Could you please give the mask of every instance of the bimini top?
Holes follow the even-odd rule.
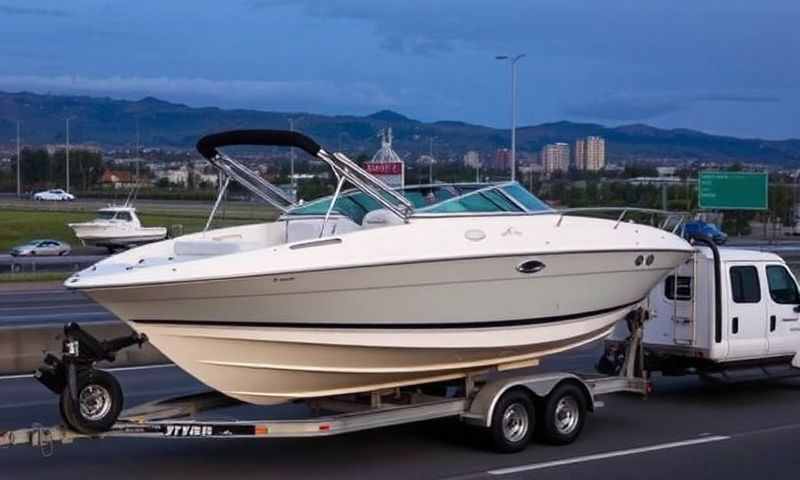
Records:
[[[436,184],[408,186],[395,190],[406,198],[414,207],[413,217],[437,216],[447,214],[491,213],[496,212],[517,213],[551,211],[552,209],[516,182],[505,182],[501,183],[480,183]],[[331,211],[348,217],[359,225],[367,213],[382,208],[380,204],[359,190],[350,190],[338,196]],[[334,196],[327,196],[295,207],[286,212],[284,218],[299,216],[314,216],[325,215],[329,209]]]

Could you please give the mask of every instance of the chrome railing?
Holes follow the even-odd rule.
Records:
[[[630,215],[635,213],[665,216],[664,220],[658,223],[648,222],[652,225],[678,235],[682,234],[685,223],[690,216],[689,212],[674,212],[655,209],[632,207],[582,207],[557,210],[547,210],[528,212],[462,212],[432,213],[421,211],[415,212],[411,218],[418,219],[456,217],[482,217],[487,216],[506,217],[529,216],[557,216],[556,226],[560,226],[566,216],[573,214],[611,212],[621,212],[609,220],[614,220],[613,228],[616,229]]]

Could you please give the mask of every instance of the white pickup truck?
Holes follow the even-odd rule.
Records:
[[[666,375],[699,374],[723,380],[736,380],[754,377],[780,377],[800,375],[800,295],[795,277],[782,259],[775,254],[710,245],[698,247],[694,257],[661,282],[649,295],[647,309],[649,319],[645,321],[643,342],[645,370],[659,371]],[[628,328],[621,322],[606,342],[607,350],[599,365],[603,371],[613,370],[616,363],[617,347],[628,335]]]

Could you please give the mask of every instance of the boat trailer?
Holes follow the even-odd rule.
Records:
[[[202,413],[245,404],[216,391],[208,391],[153,401],[121,411],[122,391],[112,373],[95,368],[95,363],[102,360],[112,361],[120,350],[147,342],[146,337],[137,334],[104,341],[98,340],[74,323],[66,325],[61,358],[47,353],[43,365],[33,376],[58,396],[63,424],[47,427],[36,424],[30,428],[0,432],[0,448],[21,445],[37,446],[45,457],[53,454],[55,444],[85,439],[122,438],[216,438],[275,438],[328,436],[440,418],[457,417],[467,424],[483,428],[496,451],[507,453],[523,450],[535,434],[542,440],[554,444],[569,444],[579,436],[588,412],[604,405],[597,397],[607,393],[628,392],[647,396],[651,389],[643,365],[641,344],[645,312],[637,308],[626,317],[631,335],[617,358],[620,362],[614,375],[590,375],[567,372],[512,374],[495,369],[469,373],[464,377],[450,381],[330,397],[295,400],[306,405],[311,414],[297,419],[215,420],[202,418]]]

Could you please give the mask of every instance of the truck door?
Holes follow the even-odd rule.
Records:
[[[673,335],[674,343],[680,345],[692,345],[694,338],[694,321],[692,295],[692,285],[694,278],[688,271],[677,270],[678,275],[672,275],[666,278],[664,292],[665,298],[671,302],[673,327]]]
[[[795,279],[785,266],[780,264],[766,265],[766,275],[768,286],[769,296],[767,304],[768,312],[768,349],[770,355],[795,354],[800,346],[800,314],[794,310],[800,303],[800,297]]]
[[[766,306],[763,300],[759,270],[754,264],[730,262],[728,272],[729,291],[727,323],[727,332],[725,336],[729,342],[729,347],[727,360],[735,360],[763,355],[768,353],[767,334],[767,315]]]

